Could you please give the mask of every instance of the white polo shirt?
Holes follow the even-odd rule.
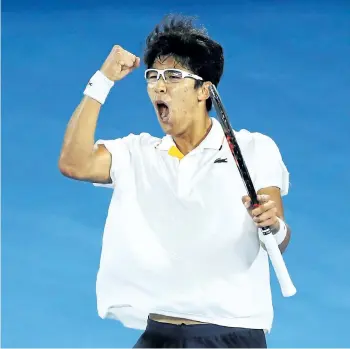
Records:
[[[143,330],[146,326],[148,314],[154,313],[233,327],[243,327],[270,330],[273,318],[268,257],[259,242],[257,228],[242,203],[241,197],[247,194],[220,125],[216,119],[212,117],[213,125],[211,131],[198,147],[183,157],[168,134],[162,139],[144,133],[107,141],[101,140],[96,143],[104,144],[112,155],[111,177],[114,183],[108,185],[94,184],[114,188],[105,226],[100,264],[97,279],[97,302],[99,315],[103,318],[113,318],[122,322],[124,326]],[[281,188],[282,195],[288,194],[289,174],[283,162],[278,148],[272,139],[264,135],[241,130],[236,135],[256,189],[273,186]]]

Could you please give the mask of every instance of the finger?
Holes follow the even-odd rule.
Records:
[[[129,63],[126,65],[130,68],[137,68],[140,64],[140,60],[136,61],[138,60],[136,59],[132,61],[127,62]]]
[[[273,226],[277,223],[277,219],[275,215],[274,217],[272,217],[268,219],[258,223],[256,223],[258,227],[269,227]]]
[[[136,56],[132,54],[128,53],[126,56],[126,59],[129,64],[133,64],[131,65],[133,66],[136,60]]]
[[[246,195],[242,197],[242,202],[247,209],[251,206],[251,200],[249,196],[247,195]]]
[[[109,54],[109,58],[113,59],[114,58],[118,55],[122,54],[121,53],[121,49],[122,50],[120,46],[116,45],[112,48],[112,49]]]
[[[123,50],[121,46],[119,45],[114,45],[112,51],[115,52],[121,52]]]
[[[261,194],[263,195],[258,195],[257,198],[260,204],[262,204],[269,201],[270,200],[270,196],[266,194]]]
[[[259,223],[267,220],[271,218],[276,217],[277,213],[277,210],[274,208],[271,209],[257,216],[253,216],[253,218],[254,222]]]
[[[123,66],[120,72],[120,78],[122,78],[129,74],[133,69],[134,68],[129,68],[124,66],[124,68]]]
[[[256,208],[252,211],[252,214],[256,216],[260,214],[265,211],[263,207],[260,206],[262,206],[267,202],[269,201],[270,197],[269,195],[265,194],[266,195],[262,194],[261,195],[257,195],[257,199],[259,203]]]
[[[274,201],[271,200],[263,204],[252,210],[252,215],[254,216],[258,216],[262,214],[262,213],[271,209],[275,208],[275,206],[276,206]]]
[[[126,59],[120,62],[120,64],[124,67],[128,68],[132,68],[134,65],[134,61],[131,59]]]
[[[116,46],[115,48],[114,46],[113,52],[114,56],[113,57],[115,62],[123,67],[123,66],[131,68],[136,60],[136,56],[122,49],[120,46]]]
[[[139,67],[140,65],[140,58],[137,57],[136,56],[132,66],[127,68],[131,70],[129,71],[131,71]]]
[[[141,61],[139,57],[136,57],[136,59],[134,63],[135,68],[136,67],[139,67],[140,65],[140,61]]]
[[[137,62],[137,57],[134,55],[130,53],[126,53],[124,59],[123,58],[124,64],[124,65],[128,67],[129,68],[135,67],[135,63]]]
[[[112,55],[112,58],[118,62],[120,62],[122,59],[123,55],[123,51],[121,47],[119,46],[115,46],[112,51],[110,55],[111,57]]]

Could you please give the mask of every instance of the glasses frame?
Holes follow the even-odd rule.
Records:
[[[165,79],[165,72],[168,71],[174,71],[180,73],[181,73],[181,79],[188,78],[192,78],[196,80],[203,81],[203,78],[195,74],[190,73],[182,70],[173,68],[168,68],[163,70],[151,68],[144,71],[144,77],[149,84],[153,84],[157,82],[162,75],[164,81],[166,82],[170,82]],[[157,76],[156,81],[152,82],[148,82],[146,77],[148,72],[151,72],[149,71],[156,72],[157,72]]]

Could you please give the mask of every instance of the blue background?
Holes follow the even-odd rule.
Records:
[[[96,312],[95,279],[99,261],[102,234],[111,191],[64,178],[58,171],[57,162],[65,128],[71,114],[81,98],[84,87],[90,77],[100,66],[115,43],[141,56],[145,37],[164,14],[172,11],[199,16],[199,23],[204,24],[213,38],[221,42],[225,49],[226,67],[219,89],[235,129],[243,128],[268,134],[277,142],[291,175],[290,193],[285,199],[286,217],[293,230],[293,237],[285,258],[298,291],[294,298],[282,298],[273,273],[275,323],[267,344],[274,347],[350,347],[349,323],[350,299],[349,250],[349,162],[350,52],[350,1],[242,1],[227,5],[223,1],[190,3],[186,6],[186,1],[162,2],[131,1],[121,4],[116,1],[43,1],[19,2],[3,1],[2,32],[2,318],[2,347],[131,347],[140,335],[139,331],[124,328],[115,321],[100,319]],[[96,137],[115,138],[132,133],[149,132],[158,136],[163,135],[147,97],[142,68],[116,85],[102,111]]]

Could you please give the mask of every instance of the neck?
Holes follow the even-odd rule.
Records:
[[[183,155],[187,154],[197,147],[205,138],[208,134],[212,126],[212,119],[208,116],[201,121],[198,121],[184,133],[178,136],[173,137],[174,141],[176,145]]]

